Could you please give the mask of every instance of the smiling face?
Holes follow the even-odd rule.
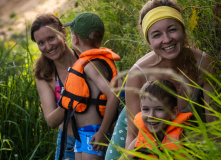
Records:
[[[164,121],[154,119],[154,118],[151,117],[156,117],[156,118],[168,121],[172,120],[174,116],[176,116],[178,112],[177,107],[176,107],[173,109],[169,106],[164,107],[164,106],[159,105],[159,103],[152,101],[148,98],[147,97],[145,98],[141,98],[141,105],[142,119],[146,127],[148,128],[151,133],[155,133],[154,132],[159,136],[157,137],[163,137],[164,133],[165,130],[168,125],[163,122]]]
[[[165,19],[158,21],[151,26],[148,31],[148,37],[150,48],[158,55],[165,59],[175,59],[180,53],[184,45],[185,33],[182,26],[179,22],[174,19],[168,18],[169,19]]]
[[[65,40],[60,36],[50,29],[45,26],[42,26],[40,29],[34,32],[34,37],[40,51],[41,51],[43,55],[52,60],[56,60],[60,58],[65,52],[66,47],[65,42]],[[51,27],[55,28],[51,25],[50,27]]]

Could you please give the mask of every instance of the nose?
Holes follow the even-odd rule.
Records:
[[[149,116],[151,117],[149,118],[155,117],[155,111],[154,110],[150,110]]]
[[[171,40],[171,38],[169,34],[165,33],[163,35],[163,43],[169,43]]]
[[[50,51],[52,47],[53,46],[49,43],[51,42],[47,42],[46,41],[45,46],[46,51]]]

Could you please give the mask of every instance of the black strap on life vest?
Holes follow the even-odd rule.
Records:
[[[138,148],[140,149],[136,150],[136,152],[139,152],[146,155],[155,155],[159,157],[157,153],[156,155],[156,153],[151,150],[153,149],[145,148]],[[141,159],[141,158],[134,156],[133,159],[136,160]],[[158,149],[162,152],[161,148],[159,146]]]
[[[83,103],[87,105],[93,104],[96,105],[103,105],[105,106],[107,102],[107,100],[103,100],[86,97],[83,97],[73,94],[72,93],[67,91],[68,90],[63,89],[61,95],[62,93],[62,97],[64,96],[70,98],[72,100],[79,101],[77,102]]]
[[[70,67],[68,68],[68,72],[70,72],[80,77],[85,78],[84,76],[85,75],[75,70]]]
[[[64,119],[63,130],[61,140],[60,152],[59,159],[59,160],[63,160],[62,159],[64,155],[67,139],[67,130],[69,121],[71,118],[72,129],[74,136],[77,140],[81,142],[77,127],[76,122],[74,115],[74,113],[76,109],[76,108],[79,103],[76,105],[74,109],[72,108],[73,102],[73,101],[72,99],[69,103],[68,107],[69,109],[67,110],[66,108],[65,111]]]
[[[65,116],[63,125],[63,129],[61,139],[60,151],[59,160],[63,160],[62,159],[64,155],[64,151],[66,146],[67,134],[67,129],[65,129],[65,127],[68,123],[68,121],[66,117],[68,116],[68,114],[69,110],[65,110],[65,112],[64,116]]]

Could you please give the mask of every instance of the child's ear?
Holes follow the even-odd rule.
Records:
[[[62,27],[62,33],[63,33],[66,38],[67,36],[66,28],[64,27]]]
[[[74,44],[75,46],[79,44],[79,40],[77,36],[73,34],[72,35],[74,40]]]
[[[173,121],[177,116],[179,112],[178,106],[177,106],[175,107],[174,108],[172,114],[173,112],[172,119]]]

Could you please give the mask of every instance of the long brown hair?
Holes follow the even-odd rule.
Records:
[[[198,71],[196,66],[197,62],[195,58],[193,53],[190,48],[188,37],[185,27],[182,25],[184,33],[185,33],[184,42],[184,47],[189,48],[184,50],[187,52],[181,54],[183,54],[183,63],[179,63],[177,67],[183,71],[186,71],[187,76],[190,76],[195,79],[192,80],[196,80],[198,75]],[[142,28],[142,21],[145,15],[151,10],[157,7],[163,6],[167,6],[171,7],[175,9],[182,14],[182,8],[177,4],[176,0],[149,0],[143,7],[140,12],[139,23],[139,24]]]
[[[39,57],[35,62],[34,71],[34,75],[37,79],[42,80],[48,81],[48,82],[52,80],[52,76],[54,72],[55,74],[55,66],[53,61],[43,55],[43,54],[39,56]],[[35,41],[34,32],[38,30],[42,27],[44,26],[51,25],[57,30],[61,32],[62,30],[63,25],[62,24],[58,18],[52,14],[42,14],[36,18],[31,27],[31,37],[32,41],[37,42]]]

